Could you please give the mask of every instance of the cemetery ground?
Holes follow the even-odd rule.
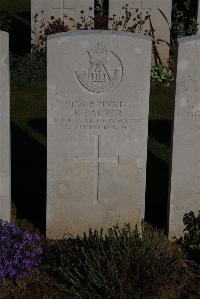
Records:
[[[51,241],[44,238],[41,242],[44,249],[42,264],[30,275],[18,282],[5,281],[0,288],[0,298],[85,298],[196,298],[200,298],[200,290],[199,283],[200,275],[199,260],[193,257],[188,256],[184,246],[165,240],[163,236],[149,228],[141,236],[137,230],[131,230],[127,225],[121,233],[116,229],[109,236],[107,243],[103,241],[100,235],[94,234],[83,240]],[[30,231],[36,231],[45,232],[46,188],[46,181],[45,177],[46,169],[46,86],[41,83],[19,84],[11,82],[11,123],[12,163],[12,220]],[[162,87],[156,86],[151,88],[148,150],[146,208],[146,220],[161,229],[165,229],[167,218],[167,197],[169,168],[171,123],[173,107],[173,88],[169,86]],[[77,295],[67,295],[68,290]]]

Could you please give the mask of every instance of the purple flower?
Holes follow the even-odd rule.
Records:
[[[27,231],[20,228],[15,224],[5,222],[0,219],[0,281],[7,279],[17,280],[21,279],[32,272],[34,268],[38,266],[41,262],[41,256],[43,252],[42,247],[40,244],[40,236],[37,234],[32,234]]]

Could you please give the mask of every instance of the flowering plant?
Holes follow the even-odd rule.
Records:
[[[37,234],[32,234],[16,225],[0,220],[0,281],[7,279],[19,280],[31,273],[33,269],[39,265],[41,261],[40,257],[43,251],[40,242],[40,236]]]

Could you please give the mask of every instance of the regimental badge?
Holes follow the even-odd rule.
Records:
[[[100,93],[108,91],[113,89],[118,86],[122,79],[123,73],[123,67],[121,62],[118,56],[113,52],[109,50],[104,46],[102,42],[97,42],[96,46],[92,49],[86,52],[82,55],[88,55],[83,60],[85,61],[79,64],[79,71],[75,72],[77,78],[83,87],[92,92],[96,93]],[[87,61],[88,68],[85,64],[86,60]]]

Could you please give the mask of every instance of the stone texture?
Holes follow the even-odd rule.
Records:
[[[200,4],[199,0],[198,1],[198,7],[197,18],[198,30],[198,34],[200,34]]]
[[[180,236],[183,232],[183,218],[184,214],[193,211],[197,212],[200,207],[200,123],[200,48],[200,36],[192,36],[194,37],[183,38],[179,39],[177,74],[177,82],[175,104],[174,135],[173,140],[173,156],[172,167],[171,190],[170,216],[169,231],[171,236],[175,235]]]
[[[102,227],[107,228],[114,224],[127,222],[138,223],[144,217],[145,201],[145,190],[149,97],[150,83],[151,43],[150,39],[132,34],[103,31],[86,31],[84,32],[57,34],[48,38],[48,163],[47,186],[47,237],[52,238],[62,238],[69,235],[77,235],[89,230]]]
[[[94,0],[37,0],[31,0],[31,9],[32,35],[32,42],[33,44],[37,43],[37,38],[40,34],[40,30],[41,20],[43,19],[45,24],[51,22],[51,16],[58,18],[64,19],[66,24],[68,24],[70,30],[74,30],[73,26],[74,22],[69,20],[69,18],[73,18],[76,22],[80,22],[82,14],[81,15],[81,10],[85,10],[83,15],[87,17],[87,19],[94,16]],[[38,13],[38,21],[35,25],[34,16]],[[88,10],[91,6],[92,10]],[[67,19],[64,17],[67,16]],[[33,32],[35,32],[36,36],[35,35]]]
[[[9,37],[7,33],[0,31],[0,218],[6,221],[10,221],[11,213],[10,187],[10,96],[9,73]]]
[[[168,24],[159,11],[158,8],[162,10],[167,18],[171,25],[171,20],[172,0],[109,0],[109,17],[112,17],[114,13],[118,18],[124,14],[123,6],[128,4],[129,10],[133,15],[131,21],[133,17],[137,17],[138,13],[135,12],[135,9],[139,9],[139,13],[142,13],[142,18],[144,19],[146,12],[151,14],[152,23],[155,29],[155,35],[156,39],[162,39],[170,43],[170,33]],[[167,64],[167,60],[169,57],[169,47],[165,43],[161,43],[158,45],[158,49],[161,59],[164,64]],[[143,27],[142,32],[150,29],[149,22]],[[112,29],[112,21],[110,21],[109,27]],[[129,22],[130,27],[134,22]]]

